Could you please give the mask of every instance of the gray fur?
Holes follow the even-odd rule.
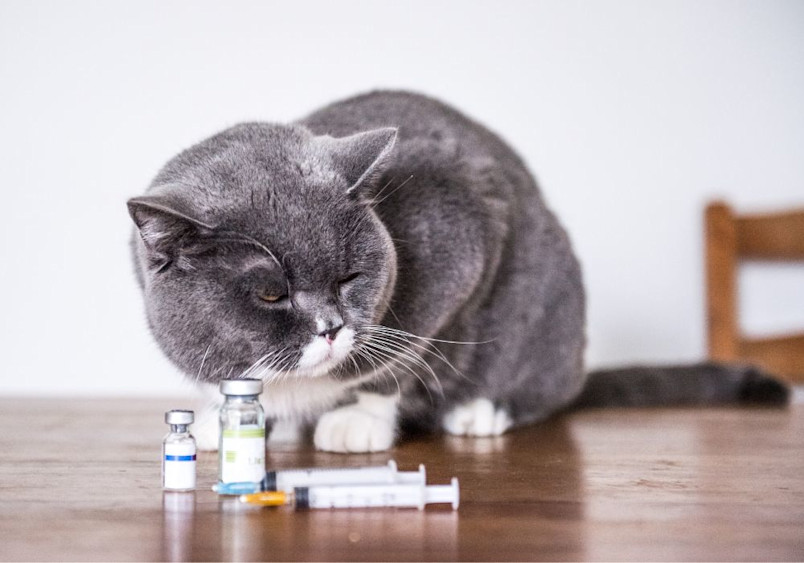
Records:
[[[315,331],[315,315],[356,328],[359,338],[372,340],[374,332],[361,332],[361,326],[378,324],[424,338],[391,336],[399,351],[416,352],[429,368],[415,362],[396,364],[360,384],[360,389],[391,393],[401,389],[400,426],[408,430],[434,430],[447,410],[472,398],[486,397],[508,412],[515,425],[541,420],[569,404],[583,388],[584,298],[580,269],[565,231],[546,206],[534,180],[519,157],[493,133],[444,104],[427,97],[403,92],[375,92],[332,104],[291,125],[256,123],[235,126],[179,154],[159,173],[145,196],[129,201],[129,210],[141,233],[134,241],[138,277],[143,287],[149,324],[163,351],[188,375],[208,382],[243,373],[262,357],[282,357],[272,367],[290,369],[298,358],[300,345]],[[344,382],[343,400],[348,400],[349,384],[377,366],[357,356],[331,374]],[[291,296],[280,304],[259,303],[248,290],[266,280]]]
[[[573,408],[592,407],[638,407],[671,405],[704,406],[742,403],[746,404],[783,405],[789,401],[790,390],[784,383],[750,365],[730,365],[709,362],[685,366],[662,366],[648,367],[642,366],[592,372],[583,391],[572,404]]]

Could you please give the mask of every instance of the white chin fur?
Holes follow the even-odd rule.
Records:
[[[328,344],[325,338],[315,335],[310,342],[302,348],[302,354],[297,364],[297,375],[304,377],[319,377],[327,373],[346,358],[353,348],[355,333],[353,329],[344,327],[338,332],[332,344]]]
[[[367,375],[343,382],[327,376],[338,364],[342,363],[353,349],[355,331],[345,327],[338,332],[331,346],[323,337],[316,337],[303,348],[301,358],[295,368],[284,372],[263,375],[265,382],[265,391],[260,397],[267,417],[292,424],[311,419],[332,408],[349,388],[356,387],[373,376]],[[206,450],[216,450],[218,441],[218,410],[222,401],[216,385],[204,385],[205,393],[209,395],[208,406],[199,413],[199,418],[195,426],[199,448]],[[394,425],[387,422],[380,433],[373,432],[367,446],[360,446],[367,451],[388,448],[393,441]],[[344,446],[327,443],[318,444],[323,449],[340,451]]]

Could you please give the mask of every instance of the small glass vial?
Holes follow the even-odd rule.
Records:
[[[164,490],[179,491],[188,491],[196,488],[196,459],[197,451],[195,439],[190,433],[188,427],[194,420],[194,412],[189,410],[172,410],[165,413],[165,422],[170,425],[170,431],[163,440],[162,473],[162,486]]]
[[[257,397],[262,393],[263,385],[262,380],[252,379],[225,379],[220,382],[220,392],[226,397],[219,414],[220,428],[219,457],[219,481],[224,483],[237,482],[260,482],[265,475],[265,418],[264,411]]]

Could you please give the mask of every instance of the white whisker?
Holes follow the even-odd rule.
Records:
[[[395,177],[389,180],[377,194],[375,194],[370,203],[370,205],[374,205],[377,200],[378,197],[381,196],[384,191],[392,184],[395,179]]]
[[[459,370],[449,361],[445,355],[434,343],[425,341],[424,344],[411,341],[400,334],[386,333],[381,333],[388,337],[395,338],[419,349],[435,357],[444,363],[458,376],[469,381],[471,380]]]
[[[415,365],[420,367],[430,375],[437,386],[440,394],[444,395],[443,387],[437,375],[430,365],[415,351],[408,348],[403,344],[375,335],[371,343],[381,344],[385,349],[411,362]]]
[[[412,346],[414,346],[430,354],[446,364],[458,376],[468,381],[472,380],[464,374],[453,365],[442,351],[436,346],[435,342],[459,344],[477,344],[470,342],[466,342],[450,341],[420,337],[411,333],[397,329],[393,329],[382,325],[366,325],[365,330],[373,334],[382,334],[388,337],[396,338]],[[413,339],[421,340],[423,344],[413,341]]]
[[[397,387],[399,396],[402,392],[399,380],[391,367],[385,362],[381,360],[381,368],[377,367],[375,362],[369,351],[365,350],[359,346],[355,346],[355,353],[364,358],[371,364],[373,369],[376,374],[387,377],[389,376],[393,378]]]
[[[396,333],[409,338],[413,338],[429,342],[435,342],[460,345],[468,345],[487,344],[496,341],[496,338],[484,341],[460,341],[431,338],[420,336],[398,329],[391,328],[383,325],[366,325],[360,328],[363,330],[372,330]]]
[[[429,387],[421,376],[404,361],[413,359],[413,358],[399,352],[388,346],[374,340],[362,341],[363,349],[369,349],[376,355],[383,357],[395,362],[405,369],[420,381],[432,400],[432,396]],[[439,385],[440,394],[443,396],[443,390],[436,376],[435,380]]]
[[[211,343],[207,348],[202,358],[200,366],[196,376],[196,381],[200,381],[201,376],[205,361],[208,355],[211,348]]]
[[[380,204],[390,197],[409,182],[414,176],[412,175],[409,177],[393,190],[386,195],[386,196],[379,200],[377,200],[376,195],[370,206],[374,207]]]

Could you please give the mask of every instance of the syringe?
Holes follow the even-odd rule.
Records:
[[[249,482],[219,483],[213,486],[213,490],[222,495],[235,495],[248,494],[266,491],[277,491],[292,492],[294,488],[301,487],[355,484],[417,484],[424,485],[426,481],[426,475],[424,466],[420,465],[418,471],[406,472],[400,472],[395,461],[390,460],[387,465],[381,466],[350,468],[314,468],[292,469],[267,472],[262,480],[258,482]]]
[[[295,488],[293,492],[273,491],[240,495],[240,502],[262,506],[276,506],[291,504],[297,509],[316,508],[402,507],[416,507],[421,510],[429,503],[450,503],[455,510],[459,505],[459,484],[457,478],[452,478],[451,484],[429,486],[412,484],[317,486]]]

